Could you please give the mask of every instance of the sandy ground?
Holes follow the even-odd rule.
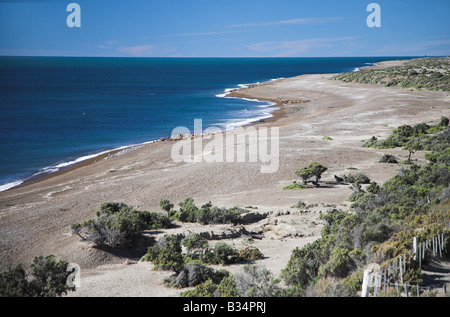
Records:
[[[264,83],[234,93],[238,95],[274,101],[283,108],[275,112],[275,119],[253,125],[257,127],[279,128],[279,166],[275,173],[261,173],[262,157],[255,162],[201,162],[173,162],[171,151],[177,140],[149,144],[122,155],[109,158],[100,157],[47,179],[0,193],[0,270],[19,263],[27,265],[38,255],[54,254],[63,260],[81,265],[81,288],[69,296],[179,296],[180,290],[164,287],[162,280],[172,273],[151,270],[153,264],[138,262],[141,250],[110,252],[99,250],[80,242],[78,237],[70,234],[70,224],[93,218],[101,203],[109,201],[123,202],[140,210],[159,211],[158,203],[162,199],[169,199],[175,204],[191,196],[199,206],[209,201],[219,207],[246,206],[258,207],[252,211],[270,213],[266,219],[246,226],[247,230],[264,230],[263,238],[254,240],[253,245],[259,248],[266,258],[257,262],[271,270],[275,276],[284,268],[293,250],[319,238],[322,225],[318,214],[335,208],[346,209],[350,204],[345,200],[351,193],[347,185],[335,183],[333,176],[351,172],[346,168],[354,167],[368,175],[371,179],[381,183],[396,174],[402,166],[395,164],[382,164],[377,162],[384,153],[396,154],[401,160],[407,158],[407,153],[398,149],[381,150],[362,148],[362,141],[373,136],[387,137],[392,129],[402,124],[437,123],[442,115],[450,115],[450,97],[448,92],[410,91],[406,89],[364,84],[348,83],[330,80],[331,75],[307,75]],[[293,172],[315,160],[329,168],[322,176],[321,187],[305,190],[282,190],[284,186],[298,179]],[[181,231],[222,231],[237,229],[220,227],[206,228],[196,225],[179,224],[178,228],[147,234],[154,237]],[[308,204],[317,205],[305,213],[290,207],[300,199]],[[227,240],[237,247],[244,247],[246,242],[241,238]],[[415,153],[413,159],[423,160],[423,153]],[[225,267],[234,273],[242,266]],[[211,141],[203,138],[203,146]],[[329,136],[333,140],[324,140],[323,136]],[[381,68],[390,63],[382,63]]]

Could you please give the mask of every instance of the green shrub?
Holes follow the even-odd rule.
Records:
[[[155,270],[170,270],[178,272],[183,268],[184,262],[184,258],[181,252],[181,246],[177,245],[171,245],[169,244],[164,246],[159,246],[157,245],[149,247],[147,253],[140,259],[143,261],[149,261],[153,263]]]
[[[277,284],[277,280],[275,280],[272,273],[264,267],[255,265],[247,265],[243,268],[242,272],[238,272],[235,276],[234,280],[235,282],[237,293],[242,297],[271,297],[278,296],[280,289]]]
[[[228,272],[223,270],[219,271],[216,271],[202,264],[196,263],[188,263],[183,266],[176,274],[166,281],[166,284],[177,287],[182,288],[189,287],[193,287],[198,285],[204,283],[209,280],[217,284],[225,277],[229,276]]]
[[[238,256],[239,261],[253,261],[261,259],[265,258],[264,257],[264,256],[258,248],[254,247],[247,247],[239,251]]]
[[[67,283],[67,279],[72,272],[67,272],[68,263],[64,261],[57,261],[54,255],[35,257],[31,266],[31,271],[29,275],[23,267],[19,265],[1,273],[0,274],[0,297],[54,297],[63,295],[70,291],[75,291],[75,287],[70,287]]]
[[[203,283],[199,284],[192,290],[186,291],[181,293],[181,297],[237,297],[238,295],[235,284],[233,275],[226,275],[219,283],[214,281],[213,279],[209,279]]]
[[[175,204],[173,204],[168,200],[161,200],[159,204],[159,206],[160,206],[162,210],[166,211],[168,214],[169,215],[171,210],[173,209],[174,205]]]
[[[284,190],[298,190],[314,188],[315,187],[311,185],[307,185],[296,183],[292,183],[294,184],[290,184],[283,187]]]
[[[393,155],[388,154],[384,154],[380,160],[379,162],[382,163],[398,163],[398,162],[395,156]]]
[[[207,240],[196,233],[190,233],[189,235],[185,237],[182,241],[182,245],[188,249],[190,251],[196,249],[202,249],[208,247],[208,242]]]
[[[137,236],[139,232],[152,229],[169,228],[171,221],[167,217],[159,213],[153,213],[146,211],[138,211],[122,203],[104,203],[96,213],[98,218],[89,220],[82,223],[76,223],[72,225],[72,230],[83,239],[91,242],[97,245],[115,248],[121,248],[130,246]]]
[[[370,179],[369,178],[366,174],[362,172],[358,172],[353,174],[351,173],[347,175],[343,175],[342,178],[343,178],[345,182],[352,183],[368,184],[370,183]]]
[[[238,262],[238,254],[236,250],[232,246],[225,242],[218,242],[213,249],[207,248],[205,252],[202,257],[202,261],[206,263],[227,265]]]
[[[174,218],[182,222],[188,222],[205,224],[228,224],[226,223],[236,224],[240,223],[242,214],[248,211],[237,207],[235,207],[229,209],[223,208],[219,208],[212,205],[211,202],[205,204],[199,208],[194,204],[194,200],[190,197],[183,200],[185,201],[179,203],[180,209],[178,212],[174,213]]]

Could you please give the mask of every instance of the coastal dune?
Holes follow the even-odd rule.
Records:
[[[449,114],[450,100],[448,92],[434,91],[410,91],[406,89],[367,84],[347,83],[330,79],[334,74],[305,75],[258,84],[232,91],[229,96],[273,101],[280,109],[273,112],[273,118],[251,125],[257,128],[279,128],[279,168],[273,173],[260,173],[262,162],[175,162],[171,156],[173,145],[181,141],[162,141],[144,145],[118,155],[104,154],[44,179],[0,193],[0,261],[2,270],[20,263],[28,266],[35,256],[53,254],[69,262],[78,263],[82,270],[82,288],[69,296],[178,296],[180,290],[164,288],[162,280],[171,273],[152,271],[151,263],[124,264],[127,259],[136,259],[139,251],[110,252],[94,248],[79,241],[79,237],[71,234],[70,224],[93,218],[103,201],[123,202],[140,210],[159,211],[159,200],[168,199],[175,204],[191,196],[197,205],[209,202],[218,207],[252,206],[254,211],[269,214],[266,235],[254,244],[267,257],[257,262],[267,267],[276,275],[285,267],[293,248],[304,245],[320,237],[321,222],[318,218],[321,212],[333,209],[349,209],[347,198],[351,192],[345,184],[336,183],[333,176],[348,173],[348,168],[352,167],[364,172],[374,181],[382,183],[397,173],[401,167],[395,164],[379,164],[379,160],[384,153],[394,154],[401,159],[409,154],[399,149],[380,150],[362,147],[362,141],[374,136],[385,138],[398,125],[437,122],[441,116]],[[283,190],[283,187],[299,180],[294,171],[312,162],[317,162],[328,167],[321,180],[321,187],[302,190]],[[165,233],[188,231],[224,230],[229,228],[204,228],[198,225],[180,223],[178,228],[168,229]],[[292,207],[299,199],[313,206],[304,213]],[[295,233],[278,232],[282,223]],[[401,61],[379,63],[376,67],[388,67]],[[423,160],[423,153],[414,154],[414,159]],[[242,241],[229,239],[238,246],[242,246]],[[231,266],[230,271],[239,270],[241,266]],[[210,139],[204,138],[203,145],[207,144]]]

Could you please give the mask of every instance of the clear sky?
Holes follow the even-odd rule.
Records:
[[[60,56],[191,57],[292,57],[357,56],[434,56],[450,55],[450,0],[226,0],[165,0],[161,1],[147,0],[0,0],[0,55]],[[80,5],[81,27],[68,28],[66,21],[70,13],[66,11],[67,5],[74,2]],[[366,20],[370,13],[366,10],[369,3],[377,3],[381,9],[381,27],[368,27]]]

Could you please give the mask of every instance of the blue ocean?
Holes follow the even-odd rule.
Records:
[[[305,58],[140,58],[50,57],[0,57],[0,191],[10,188],[33,176],[56,171],[60,168],[96,155],[102,152],[129,145],[142,143],[170,136],[173,129],[180,126],[193,129],[194,119],[202,119],[204,128],[214,126],[224,129],[240,126],[255,120],[270,117],[274,108],[264,102],[224,97],[227,90],[243,85],[304,74],[349,72],[357,68],[386,60],[401,59],[397,57]]]

